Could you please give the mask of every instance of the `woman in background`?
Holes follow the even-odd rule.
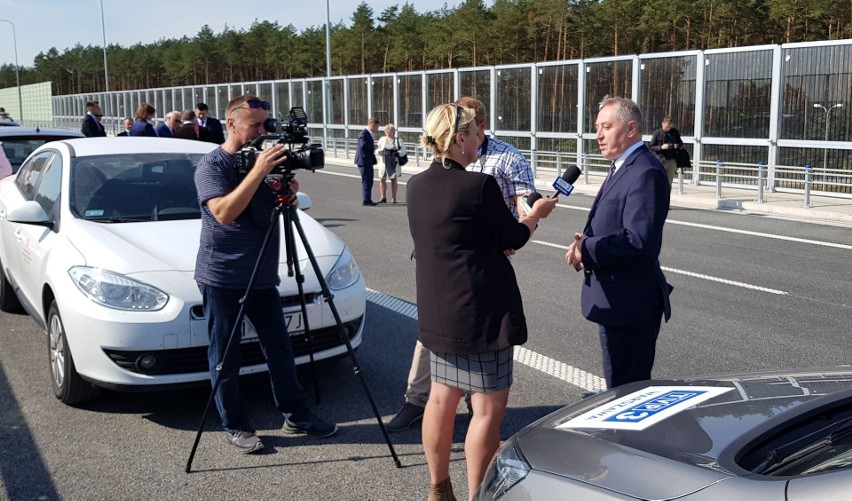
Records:
[[[383,165],[379,173],[381,182],[379,186],[380,190],[381,199],[378,203],[386,203],[387,184],[387,180],[390,179],[391,183],[392,203],[397,203],[398,181],[398,176],[402,167],[398,165],[398,157],[407,154],[404,144],[395,135],[396,130],[393,124],[387,124],[384,129],[385,133],[384,137],[380,138],[376,146],[377,150],[382,154],[383,161]]]
[[[412,177],[407,186],[407,209],[416,260],[416,283],[420,341],[431,351],[431,389],[422,424],[422,440],[431,478],[429,501],[455,500],[448,472],[457,404],[463,393],[471,393],[473,412],[465,442],[469,495],[472,499],[484,477],[487,466],[499,446],[500,430],[512,381],[513,346],[523,344],[528,336],[521,297],[513,269],[504,251],[521,248],[529,239],[540,219],[547,217],[556,205],[556,199],[539,199],[520,223],[506,206],[496,180],[490,175],[466,171],[465,167],[476,160],[482,137],[472,109],[449,103],[433,109],[426,119],[426,134],[420,142],[433,151],[434,159],[428,169]]]
[[[139,106],[134,117],[134,121],[129,133],[130,136],[145,136],[158,137],[153,126],[149,121],[155,117],[155,109],[150,104],[143,102]]]

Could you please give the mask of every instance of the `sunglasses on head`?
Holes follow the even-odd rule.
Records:
[[[266,111],[270,110],[270,104],[268,101],[264,101],[256,99],[250,99],[236,107],[231,111],[231,115],[235,111],[239,109],[247,107],[251,109],[262,109]]]
[[[453,104],[456,108],[456,114],[454,126],[454,134],[458,133],[459,129],[460,121],[460,117],[463,107],[459,105],[455,104]]]

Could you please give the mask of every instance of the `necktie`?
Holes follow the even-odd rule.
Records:
[[[615,172],[616,168],[616,165],[614,161],[613,161],[606,177],[602,185],[602,188],[605,187],[608,182],[612,176]]]

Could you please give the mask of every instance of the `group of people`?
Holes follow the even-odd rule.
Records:
[[[432,165],[408,181],[407,213],[414,249],[419,330],[403,406],[385,427],[390,431],[401,431],[422,419],[422,442],[430,473],[429,500],[455,500],[450,479],[450,456],[457,405],[468,394],[472,415],[465,442],[468,491],[473,498],[500,443],[500,431],[513,379],[513,350],[528,338],[524,307],[511,259],[555,208],[558,198],[541,198],[526,208],[520,199],[535,192],[533,169],[516,148],[486,134],[486,108],[479,100],[467,96],[429,112],[420,142],[433,153]],[[242,304],[257,332],[267,360],[275,405],[283,416],[283,431],[328,438],[338,429],[312,412],[296,375],[294,358],[278,298],[278,235],[261,263],[260,279],[245,300],[247,283],[270,223],[276,196],[263,180],[274,167],[287,159],[283,144],[261,150],[254,169],[240,173],[236,155],[240,146],[264,133],[269,104],[255,96],[242,96],[231,101],[226,110],[227,141],[200,161],[194,176],[202,208],[202,232],[194,276],[201,291],[210,340],[209,363],[216,404],[228,442],[241,452],[252,453],[265,447],[251,425],[239,391],[239,353],[225,350]],[[602,156],[612,161],[610,171],[591,208],[585,228],[572,237],[565,258],[569,270],[582,272],[581,312],[598,326],[604,376],[609,388],[650,377],[661,320],[670,318],[669,287],[659,265],[663,226],[668,212],[670,187],[664,165],[642,141],[639,125],[642,121],[639,107],[629,99],[611,97],[601,102],[594,128]],[[392,124],[385,128],[385,137],[376,146],[372,137],[380,124],[372,119],[361,136],[356,161],[362,172],[363,203],[373,205],[370,194],[377,149],[390,160],[402,149]],[[383,177],[392,180],[398,177],[398,163],[384,162]],[[294,178],[288,187],[293,194],[300,187]],[[397,200],[396,184],[392,182],[391,200]]]
[[[396,127],[392,124],[387,124],[384,129],[385,135],[376,142],[374,136],[379,127],[379,120],[370,117],[366,128],[359,134],[354,162],[358,166],[361,177],[362,195],[362,206],[375,206],[382,203],[387,203],[387,183],[390,179],[392,203],[397,204],[398,180],[402,176],[401,168],[403,159],[408,155],[404,142],[396,135]],[[378,162],[377,152],[382,158],[382,163],[379,168],[380,186],[380,199],[377,203],[372,200],[372,192],[374,181],[374,167]]]
[[[174,137],[188,139],[193,139],[221,144],[225,142],[224,132],[221,122],[216,118],[209,116],[209,107],[204,103],[197,103],[195,109],[187,109],[182,112],[174,111],[166,113],[161,124],[155,128],[151,122],[157,114],[155,108],[148,103],[144,102],[139,105],[133,118],[129,117],[123,119],[124,130],[116,135],[123,136]],[[86,103],[87,112],[82,121],[81,132],[88,137],[106,137],[106,131],[101,122],[102,114],[101,108],[98,101],[90,101]]]

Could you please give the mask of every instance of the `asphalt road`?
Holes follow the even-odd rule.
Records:
[[[206,387],[159,393],[105,393],[100,400],[75,408],[63,405],[51,396],[45,336],[28,316],[0,313],[0,499],[45,499],[199,499],[404,500],[425,498],[428,487],[428,472],[420,445],[419,428],[390,436],[403,467],[396,468],[350,359],[319,365],[320,402],[314,410],[341,425],[341,431],[331,439],[295,438],[281,434],[282,419],[272,408],[268,384],[262,377],[248,380],[245,385],[254,423],[268,448],[264,454],[245,456],[232,451],[210,418],[189,475],[183,472],[209,391]],[[848,335],[852,317],[851,231],[847,228],[673,207],[666,227],[661,261],[673,290],[673,319],[662,327],[654,375],[661,377],[779,368],[848,364],[852,341]],[[362,208],[355,168],[328,166],[323,171],[297,173],[303,190],[313,196],[313,207],[307,212],[347,241],[375,298],[399,298],[389,306],[368,302],[364,342],[357,353],[366,381],[381,414],[387,419],[400,406],[417,329],[408,304],[415,302],[414,264],[409,258],[412,246],[407,226],[404,185],[400,187],[400,204]],[[568,369],[567,376],[538,363],[516,364],[515,381],[503,430],[504,439],[530,422],[579,397],[588,385],[571,374],[589,374],[593,380],[601,376],[596,326],[583,319],[579,311],[580,275],[566,268],[563,257],[572,234],[582,228],[592,198],[573,194],[546,220],[513,262],[522,289],[531,335],[525,349]],[[469,418],[459,412],[451,473],[460,499],[467,495],[462,442]],[[315,389],[307,370],[301,379],[311,393]]]

